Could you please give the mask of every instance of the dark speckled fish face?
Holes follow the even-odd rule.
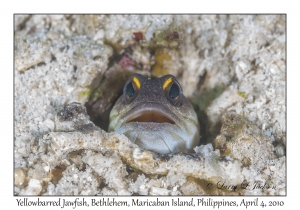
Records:
[[[154,79],[150,79],[139,74],[135,74],[129,78],[124,87],[123,94],[117,101],[110,114],[110,118],[109,131],[114,131],[127,136],[133,142],[144,149],[151,150],[162,154],[182,152],[192,152],[194,147],[198,145],[200,140],[199,131],[199,126],[196,114],[191,104],[184,96],[180,85],[174,76],[170,75],[166,75],[160,78]]]

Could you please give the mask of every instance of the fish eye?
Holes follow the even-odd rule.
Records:
[[[127,85],[126,90],[126,95],[131,98],[134,96],[135,92],[135,91],[133,87],[132,82],[131,82]]]
[[[166,98],[175,106],[179,106],[182,104],[183,96],[182,90],[180,85],[177,80],[173,76],[169,75],[166,75],[162,83],[162,88],[164,92]]]
[[[180,90],[179,92],[179,88],[178,85],[174,83],[174,85],[173,83],[169,91],[169,97],[172,99],[176,99],[174,98],[178,97]]]
[[[135,75],[130,78],[129,78],[124,86],[123,91],[124,102],[128,104],[129,103],[133,101],[137,96],[141,87],[141,83],[139,78]]]

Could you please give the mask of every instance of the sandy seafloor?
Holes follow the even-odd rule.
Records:
[[[15,15],[14,110],[14,191],[15,195],[286,195],[286,100],[286,24],[285,15],[92,15]],[[223,132],[217,137],[215,142],[224,142],[229,135],[231,139],[225,144],[232,149],[225,154],[212,142],[196,147],[194,156],[178,155],[162,158],[149,151],[140,150],[125,137],[114,133],[108,133],[94,126],[79,105],[74,117],[62,123],[56,115],[64,106],[73,102],[86,104],[91,85],[95,77],[100,77],[99,85],[103,82],[104,74],[112,69],[110,59],[117,49],[121,50],[135,44],[132,34],[137,32],[143,33],[143,44],[133,47],[132,60],[140,64],[134,67],[122,66],[133,72],[139,71],[148,72],[153,68],[160,73],[166,72],[177,76],[183,88],[184,94],[193,101],[193,105],[204,112],[212,128],[217,124],[223,123]],[[239,131],[234,130],[232,135],[226,134],[226,113],[230,113],[242,125]],[[151,41],[168,51],[153,55],[147,47]],[[167,40],[155,38],[153,34],[172,32],[176,31],[179,35]],[[209,102],[202,104],[201,94],[210,97]],[[84,131],[83,126],[88,124],[93,125]],[[245,190],[241,183],[249,183]],[[208,183],[212,183],[213,187],[208,189]]]

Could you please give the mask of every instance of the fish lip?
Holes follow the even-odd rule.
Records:
[[[176,116],[170,109],[159,103],[155,102],[143,102],[145,103],[140,103],[135,106],[125,114],[122,118],[123,122],[122,122],[121,126],[131,123],[129,120],[131,118],[135,115],[138,115],[143,112],[154,112],[162,115],[168,118],[174,122],[175,124],[168,123],[168,124],[173,125],[181,125],[179,117]],[[155,122],[141,122],[140,124],[157,123]]]

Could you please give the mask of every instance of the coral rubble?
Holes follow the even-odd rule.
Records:
[[[286,126],[285,89],[286,85],[285,34],[285,15],[15,15],[15,29],[14,44],[15,58],[14,81],[15,87],[14,120],[15,124],[14,149],[14,195],[286,195],[286,189]],[[141,149],[128,140],[125,136],[114,133],[108,133],[104,130],[106,116],[117,97],[127,76],[135,72],[150,76],[158,76],[169,73],[174,74],[182,85],[184,93],[191,101],[199,115],[201,126],[212,139],[196,147],[194,154],[177,154],[161,155]],[[99,115],[104,116],[100,119],[101,129],[94,120]]]

